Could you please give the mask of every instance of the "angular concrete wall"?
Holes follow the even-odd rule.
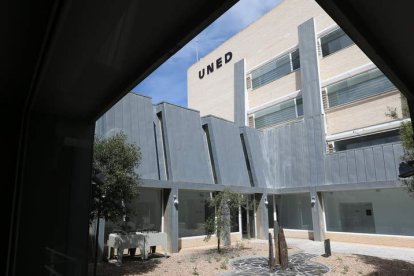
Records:
[[[217,178],[217,183],[229,186],[243,186],[250,187],[250,182],[248,174],[240,136],[240,130],[234,123],[218,118],[211,116],[201,118],[203,126],[207,123],[210,139],[212,155],[214,159],[214,165]]]
[[[389,181],[394,181],[398,180],[398,166],[401,161],[399,157],[403,155],[403,149],[400,143],[394,144],[387,144],[376,146],[344,151],[330,154],[327,154],[325,160],[325,169],[326,185],[335,184],[360,183],[368,182]]]
[[[285,188],[304,187],[309,186],[310,173],[309,150],[305,142],[306,136],[305,125],[303,121],[287,125],[283,127],[271,129],[264,132],[262,141],[263,145],[263,155],[268,163],[270,184],[271,182],[272,184],[269,188],[279,189],[280,188]]]
[[[189,109],[166,103],[161,103],[156,108],[156,114],[162,113],[162,128],[165,148],[167,169],[168,173],[168,180],[175,181],[202,183],[213,184],[213,176],[210,163],[208,159],[208,151],[207,142],[202,131],[201,121],[199,112]]]
[[[269,170],[269,164],[265,158],[264,152],[266,150],[263,144],[263,132],[247,127],[240,127],[240,132],[243,136],[244,141],[246,149],[246,152],[250,166],[251,170],[251,175],[253,179],[253,183],[254,187],[267,188],[273,188],[273,184],[270,177]]]
[[[100,136],[107,137],[122,130],[127,136],[130,143],[134,143],[140,147],[141,153],[141,163],[137,171],[143,179],[159,179],[157,159],[154,131],[153,108],[150,98],[130,93],[129,93],[100,118],[96,123],[95,132],[98,137]]]
[[[274,189],[290,189],[318,187],[341,184],[358,185],[363,183],[396,186],[398,167],[403,150],[400,144],[389,144],[328,154],[324,151],[324,127],[323,114],[318,113],[321,109],[309,106],[305,111],[303,120],[283,126],[262,131],[246,127],[238,127],[235,123],[211,116],[201,118],[197,111],[165,103],[153,107],[150,98],[133,94],[128,94],[96,122],[96,136],[109,136],[122,130],[128,135],[128,140],[135,143],[141,148],[142,162],[138,170],[143,179],[164,180],[193,183],[212,184],[216,183],[228,186],[250,187]],[[319,101],[311,97],[317,96],[315,83],[311,91],[304,89],[304,106],[307,101]],[[207,125],[211,151],[209,152],[207,137],[202,125]],[[306,80],[307,73],[303,72],[304,83],[313,83]],[[247,167],[245,155],[247,156],[250,173]],[[244,146],[241,137],[243,136]]]

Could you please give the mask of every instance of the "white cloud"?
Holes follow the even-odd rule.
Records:
[[[246,27],[268,11],[278,4],[282,0],[241,0],[235,5],[198,35],[156,70],[141,83],[133,89],[134,92],[152,97],[154,103],[165,101],[185,106],[187,106],[187,83],[186,76],[188,67],[197,61],[197,53],[199,58],[203,57],[229,38]]]

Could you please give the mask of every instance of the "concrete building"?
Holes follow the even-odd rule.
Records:
[[[403,120],[388,115],[394,114],[403,119],[401,94],[394,86],[320,7],[312,0],[286,0],[257,21],[224,43],[188,69],[188,101],[190,109],[166,103],[152,105],[149,98],[130,94],[119,102],[96,123],[96,134],[104,136],[122,129],[142,150],[142,164],[138,169],[143,181],[143,191],[140,200],[136,202],[139,213],[133,220],[142,228],[149,228],[168,233],[168,249],[173,252],[179,249],[203,244],[204,232],[202,225],[211,212],[205,205],[212,192],[222,190],[227,187],[247,195],[254,206],[251,210],[242,210],[232,218],[239,223],[233,230],[233,241],[247,237],[266,238],[275,218],[285,230],[286,236],[322,240],[327,237],[333,240],[414,247],[414,221],[410,211],[414,206],[414,201],[401,186],[397,176],[400,159],[403,153],[397,130]]]

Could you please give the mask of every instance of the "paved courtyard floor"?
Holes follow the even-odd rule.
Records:
[[[305,253],[297,253],[289,256],[289,267],[285,270],[280,270],[280,266],[278,266],[273,270],[269,269],[268,258],[262,257],[242,257],[231,260],[230,264],[236,270],[229,272],[225,273],[226,276],[235,275],[239,276],[244,275],[271,275],[294,276],[296,275],[301,276],[308,276],[321,275],[328,272],[329,268],[322,264],[310,261],[311,258],[316,257],[316,255]]]
[[[387,246],[370,245],[354,243],[335,242],[331,241],[331,249],[332,253],[337,253],[354,254],[365,255],[388,259],[394,259],[412,262],[414,261],[414,248],[393,247]],[[306,253],[320,255],[324,254],[324,242],[317,242],[309,240],[301,239],[296,239],[288,238],[286,240],[288,245],[299,249]]]

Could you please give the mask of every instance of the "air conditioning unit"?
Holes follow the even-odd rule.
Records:
[[[334,142],[330,141],[331,142],[327,142],[327,152],[329,153],[333,153],[334,151]]]
[[[255,124],[254,115],[249,115],[248,118],[248,126],[252,128],[255,128]]]
[[[249,74],[246,78],[246,89],[250,91],[251,89],[252,91],[252,83],[251,74]]]

